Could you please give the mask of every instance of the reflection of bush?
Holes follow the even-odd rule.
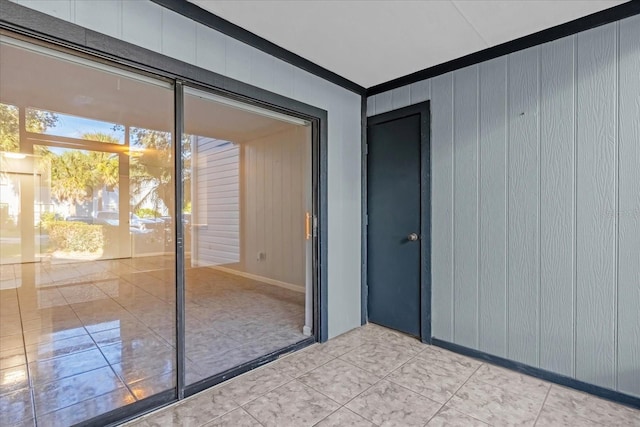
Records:
[[[54,251],[73,252],[81,252],[96,253],[103,249],[104,245],[104,234],[102,225],[97,225],[87,224],[80,222],[53,221],[48,224],[49,238],[51,243],[51,247]]]
[[[141,218],[158,218],[162,215],[157,211],[153,209],[147,208],[138,208],[135,212],[136,215]]]
[[[57,216],[55,213],[51,212],[42,212],[40,218],[40,225],[44,230],[48,230],[50,226],[53,222],[55,222]]]

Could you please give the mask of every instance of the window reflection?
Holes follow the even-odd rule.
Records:
[[[3,36],[0,36],[0,280],[0,345],[3,365],[0,374],[0,396],[15,395],[9,424],[33,424],[32,417],[41,425],[73,425],[160,392],[175,389],[175,286],[174,225],[173,88],[167,83]]]

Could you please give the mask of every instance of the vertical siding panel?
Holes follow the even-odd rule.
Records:
[[[252,49],[251,56],[251,64],[250,83],[256,86],[269,90],[273,90],[273,67],[272,63],[276,59],[272,56],[257,49]]]
[[[246,271],[253,267],[254,251],[251,244],[252,238],[255,234],[255,224],[254,215],[250,198],[250,189],[252,188],[254,179],[253,168],[253,152],[252,148],[244,144],[241,145],[243,152],[241,170],[242,193],[241,194],[241,211],[243,214],[243,221],[241,225],[241,266]]]
[[[293,175],[293,163],[294,159],[290,143],[285,144],[279,143],[283,153],[282,158],[283,164],[280,165],[282,176],[283,187],[282,210],[284,225],[282,237],[282,241],[292,242],[292,228],[294,227],[292,211],[294,197],[292,193],[293,189],[292,180],[301,178]],[[293,259],[289,256],[285,256],[282,264],[286,270],[286,274],[290,274],[293,268]]]
[[[431,99],[431,83],[429,79],[416,82],[411,84],[409,88],[410,88],[410,103],[413,104],[419,103]]]
[[[92,1],[83,1],[75,2],[75,23],[82,26],[107,35],[117,38],[122,38],[122,0],[94,0]]]
[[[506,356],[506,211],[506,148],[507,140],[506,117],[506,58],[503,57],[481,64],[480,69],[480,201],[480,283],[481,297],[479,302],[480,318],[479,349],[502,357]]]
[[[226,74],[226,45],[224,35],[204,25],[197,24],[196,33],[196,65],[221,74]]]
[[[123,7],[122,36],[123,40],[157,52],[161,52],[162,28],[162,7],[152,2],[143,2],[136,0],[123,0]]]
[[[303,280],[300,284],[304,286],[305,270],[305,261],[303,256],[306,246],[303,233],[304,227],[305,197],[305,184],[304,165],[306,164],[304,156],[305,151],[306,139],[304,133],[304,128],[297,129],[291,133],[291,141],[294,157],[292,167],[293,184],[292,194],[293,198],[291,208],[293,212],[292,225],[293,236],[292,237],[292,244],[285,248],[288,252],[293,264],[291,283],[297,278],[301,278]]]
[[[294,80],[293,76],[294,72],[294,66],[288,63],[274,59],[272,62],[273,71],[272,75],[273,81],[273,90],[278,93],[284,96],[291,97],[293,96],[293,84]]]
[[[619,220],[618,303],[618,389],[623,392],[640,396],[640,321],[639,317],[640,303],[640,15],[620,21],[620,65],[619,164]]]
[[[393,110],[392,97],[392,92],[388,91],[375,95],[376,99],[375,103],[376,107],[375,114],[379,114]]]
[[[540,47],[541,65],[541,89],[540,110],[541,132],[540,142],[541,164],[540,190],[541,260],[541,307],[540,368],[572,376],[574,355],[573,342],[574,332],[573,323],[574,244],[575,238],[573,230],[574,218],[574,131],[575,127],[574,96],[574,37],[567,37]]]
[[[432,240],[431,257],[432,279],[432,336],[449,341],[453,341],[453,300],[452,296],[453,288],[453,108],[453,95],[452,72],[432,79],[432,121],[431,164],[432,178],[431,183],[432,213]]]
[[[578,34],[578,49],[577,126],[578,132],[577,183],[577,314],[576,375],[578,379],[609,388],[614,387],[614,348],[615,261],[616,247],[615,243],[616,129],[616,25],[612,24]]]
[[[404,86],[402,87],[391,90],[392,98],[392,108],[397,109],[411,105],[410,86]]]
[[[265,234],[265,215],[265,152],[263,147],[257,147],[256,152],[256,167],[255,171],[256,175],[255,200],[255,209],[257,221],[256,226],[256,232],[257,250],[266,254],[266,259],[258,262],[257,270],[259,275],[264,276],[268,275],[267,265],[273,254],[267,253]]]
[[[538,48],[532,48],[510,55],[509,60],[509,174],[508,263],[509,267],[508,296],[509,311],[508,320],[508,357],[517,361],[538,366],[537,333],[538,285],[538,202],[538,119],[537,115],[538,103]]]
[[[163,21],[162,30],[162,52],[164,54],[189,63],[195,63],[196,53],[196,23],[193,21],[177,13],[173,12],[168,9],[162,9],[162,16]]]
[[[245,82],[249,82],[251,77],[251,62],[252,48],[241,42],[231,38],[226,38],[226,47],[225,51],[226,57],[226,76]]]
[[[478,208],[478,113],[478,66],[472,66],[454,73],[454,188],[454,266],[455,306],[454,339],[457,344],[477,348],[478,270]]]
[[[274,206],[273,231],[275,236],[283,236],[284,229],[287,225],[283,217],[283,209],[284,185],[282,167],[283,152],[282,147],[279,143],[272,150],[275,158],[280,159],[275,163],[278,173],[273,176],[273,190],[272,195],[273,199],[279,201]],[[279,255],[273,254],[274,260],[280,260],[279,264],[282,265],[281,256]],[[285,268],[281,267],[277,270],[280,274]]]
[[[19,0],[18,3],[23,6],[34,9],[47,14],[67,21],[74,22],[74,11],[75,1],[67,0]]]
[[[264,155],[265,166],[264,171],[264,206],[265,210],[263,215],[264,221],[259,226],[264,229],[265,241],[265,247],[264,249],[267,254],[267,259],[263,262],[272,268],[265,273],[266,277],[275,278],[282,278],[279,267],[281,255],[275,245],[281,236],[273,233],[273,223],[279,212],[280,207],[277,202],[274,205],[274,175],[274,171],[279,171],[279,166],[275,164],[278,157],[274,152],[279,145],[259,140],[254,142],[255,145]]]
[[[368,97],[367,98],[367,106],[366,113],[367,117],[375,115],[375,96],[370,96]]]

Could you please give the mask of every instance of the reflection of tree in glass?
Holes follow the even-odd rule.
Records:
[[[130,143],[132,151],[130,170],[130,181],[132,193],[139,195],[133,210],[137,210],[145,204],[150,204],[158,208],[160,200],[164,205],[170,217],[174,217],[175,212],[174,203],[174,162],[172,146],[172,133],[139,128],[130,128]],[[183,183],[186,191],[190,191],[190,138],[185,136],[182,142],[182,152],[184,165],[183,176]],[[185,193],[185,200],[191,200],[187,197]]]
[[[68,202],[71,206],[71,214],[75,215],[75,205],[92,199],[95,194],[102,201],[102,190],[114,191],[118,187],[119,174],[118,157],[111,153],[92,151],[66,150],[58,154],[43,146],[37,146],[37,153],[43,161],[50,165],[51,175],[51,195],[60,202]],[[112,143],[117,140],[109,135],[97,133],[84,134],[81,139],[90,139],[96,141]]]
[[[10,105],[0,103],[0,151],[15,152],[19,152],[19,112],[17,107]],[[26,131],[33,132],[43,133],[49,128],[53,126],[57,123],[58,119],[57,115],[50,112],[28,109],[26,112]]]

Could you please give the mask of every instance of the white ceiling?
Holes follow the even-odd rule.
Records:
[[[500,1],[482,0],[379,0],[373,1],[351,0],[230,0],[189,0],[199,6],[280,46],[365,87],[369,87],[496,45],[624,3],[623,0],[505,0]]]

